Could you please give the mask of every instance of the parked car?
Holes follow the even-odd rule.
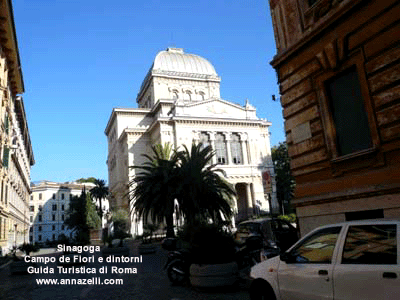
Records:
[[[265,218],[261,219],[250,220],[242,222],[237,226],[237,230],[235,234],[235,241],[241,244],[245,243],[246,239],[252,236],[259,236],[261,237],[266,248],[273,248],[278,247],[280,251],[284,251],[294,244],[298,239],[298,233],[295,227],[288,222],[277,218]]]
[[[394,300],[400,298],[400,264],[399,260],[400,230],[400,221],[370,220],[368,221],[356,221],[330,225],[321,227],[309,233],[281,255],[264,261],[254,266],[251,270],[250,275],[253,279],[250,289],[250,296],[251,300],[260,299],[275,299],[279,300],[296,299],[302,300],[325,299],[333,299]]]

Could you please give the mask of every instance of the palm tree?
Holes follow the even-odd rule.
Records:
[[[108,187],[106,185],[105,180],[99,179],[95,179],[94,182],[96,186],[93,188],[92,188],[90,192],[93,198],[95,198],[99,200],[99,211],[100,219],[103,220],[102,218],[103,216],[102,199],[105,199],[109,193]]]
[[[142,219],[147,220],[149,216],[153,222],[166,222],[167,228],[167,237],[174,237],[173,220],[174,207],[176,195],[176,187],[178,182],[177,173],[177,157],[172,151],[172,146],[169,144],[161,145],[159,144],[152,147],[152,156],[144,154],[148,161],[141,166],[132,167],[141,171],[130,181],[129,185],[132,189],[128,197],[133,201],[132,208]]]
[[[217,224],[223,221],[229,221],[233,214],[231,202],[236,194],[232,186],[223,177],[225,174],[223,170],[216,168],[217,164],[211,164],[211,160],[215,153],[210,146],[205,146],[201,144],[192,144],[190,152],[185,145],[184,150],[177,153],[178,160],[179,184],[176,191],[176,195],[182,214],[185,218],[186,223],[211,220]]]

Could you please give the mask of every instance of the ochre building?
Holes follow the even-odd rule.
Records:
[[[35,161],[33,154],[24,106],[24,102],[20,94],[24,93],[24,85],[15,28],[14,23],[11,0],[0,1],[0,126],[0,249],[2,254],[9,252],[12,247],[28,241],[29,219],[29,211],[28,202],[31,191],[30,186],[30,170]]]
[[[277,71],[292,170],[297,182],[294,203],[299,220],[300,229],[303,234],[320,225],[348,220],[378,218],[400,219],[400,2],[392,0],[269,0],[274,28],[277,52],[271,63]]]

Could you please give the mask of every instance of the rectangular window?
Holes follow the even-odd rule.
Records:
[[[55,240],[55,234],[53,234],[52,237],[53,240]]]
[[[38,240],[41,241],[42,239],[42,235],[38,235]]]
[[[64,216],[64,215],[65,214],[61,215],[62,219],[63,222],[65,217]]]
[[[52,216],[52,221],[55,221],[56,219],[56,217],[54,213]]]
[[[43,207],[42,205],[39,205],[38,210],[41,211],[42,211]]]
[[[243,164],[242,148],[241,145],[240,140],[240,136],[237,134],[232,134],[231,138],[231,142],[230,144],[231,148],[231,152],[232,160],[233,164]]]
[[[347,221],[362,220],[371,219],[375,219],[384,218],[384,214],[383,209],[378,209],[376,210],[370,210],[351,212],[346,212],[345,215],[345,220]]]
[[[331,227],[329,228],[321,229],[313,234],[303,241],[290,251],[291,256],[294,258],[295,263],[305,264],[309,263],[330,264],[337,240],[341,231],[341,227]]]
[[[4,183],[5,182],[1,181],[1,187],[0,196],[1,202],[4,202],[3,195],[4,187]],[[1,154],[1,149],[0,152]]]
[[[382,265],[397,264],[397,248],[396,225],[392,225],[360,225],[350,226],[345,242],[342,260],[342,264],[355,264]]]
[[[42,193],[39,193],[39,200],[42,200]]]
[[[339,156],[345,155],[367,149],[372,147],[372,140],[366,111],[365,109],[356,67],[354,66],[330,80],[326,82],[326,88],[330,103],[332,113],[333,121],[335,125],[336,133],[336,143]]]
[[[33,220],[33,216],[30,216],[30,221],[32,224]]]
[[[55,199],[56,198],[56,194],[54,193],[53,192],[52,199]]]
[[[57,210],[57,205],[55,204],[52,205],[52,210],[55,211]]]
[[[4,168],[8,168],[9,162],[9,155],[10,151],[8,150],[11,150],[7,147],[4,147],[3,154],[3,166]]]
[[[34,212],[34,206],[30,206],[30,212]]]
[[[63,212],[65,208],[64,204],[62,204],[61,209]]]
[[[52,231],[55,231],[55,225],[52,225]]]
[[[10,128],[9,123],[9,117],[7,112],[6,112],[4,125],[6,134],[10,133],[9,132],[9,126]]]
[[[8,186],[6,183],[5,190],[5,196],[4,194],[5,204],[9,203],[8,202]]]
[[[42,222],[42,215],[38,215],[38,221],[41,222]]]
[[[38,231],[42,231],[42,226],[39,226],[38,229]]]
[[[61,199],[64,200],[64,196],[65,197],[63,193],[61,195]]]
[[[224,135],[220,133],[217,133],[215,136],[215,151],[217,159],[217,162],[221,164],[226,164],[227,162],[227,149]]]

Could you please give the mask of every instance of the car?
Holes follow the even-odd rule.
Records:
[[[281,251],[285,251],[298,240],[298,233],[297,229],[288,222],[277,218],[268,217],[266,218],[250,220],[242,222],[237,226],[237,230],[234,237],[236,242],[240,244],[244,244],[246,240],[250,237],[259,236],[263,241],[264,247],[269,248],[277,248]],[[277,254],[280,252],[278,250]]]
[[[400,228],[400,222],[387,220],[369,220],[367,221],[354,221],[324,226],[316,229],[305,236],[285,252],[276,257],[264,261],[251,268],[250,275],[252,282],[249,290],[251,299],[286,300],[290,299],[309,300],[319,299],[330,300],[360,299],[367,300],[397,300],[400,296],[400,266],[399,262]]]

